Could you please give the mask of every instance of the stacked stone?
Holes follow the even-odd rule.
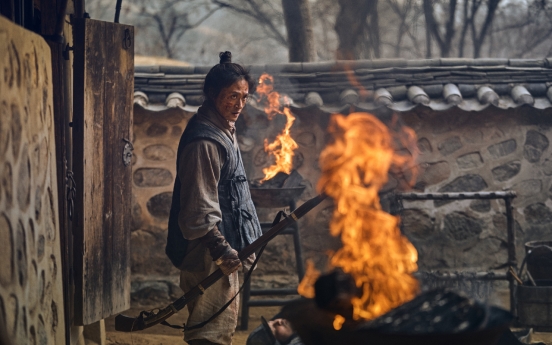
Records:
[[[135,107],[133,130],[134,135],[133,146],[133,197],[131,231],[131,245],[132,299],[153,305],[181,295],[182,292],[178,286],[178,270],[172,266],[165,254],[165,249],[168,219],[172,197],[172,191],[176,174],[176,155],[179,139],[190,118],[193,114],[181,110],[175,106],[161,113],[154,113],[145,111],[139,107]]]
[[[518,257],[524,257],[523,243],[530,240],[546,240],[552,238],[552,233],[544,225],[551,219],[550,200],[552,181],[549,165],[552,154],[549,150],[549,139],[552,134],[542,120],[549,111],[540,113],[524,108],[505,112],[497,110],[486,110],[484,118],[476,113],[457,112],[445,114],[419,111],[403,115],[405,121],[415,127],[418,137],[420,172],[415,189],[425,192],[467,192],[513,190],[519,195],[514,201],[514,211],[517,241]],[[489,269],[507,261],[506,242],[507,236],[504,203],[498,200],[471,200],[459,202],[438,200],[430,202],[407,202],[403,211],[403,229],[412,240],[420,252],[420,263],[423,268],[432,269],[471,267]]]

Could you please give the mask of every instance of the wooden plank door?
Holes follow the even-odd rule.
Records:
[[[132,124],[134,62],[134,32],[131,26],[88,19],[77,19],[75,25],[74,48],[74,72],[73,167],[77,191],[73,219],[74,243],[74,264],[75,297],[74,323],[80,325],[85,325],[130,308],[130,254],[131,180],[130,147]]]

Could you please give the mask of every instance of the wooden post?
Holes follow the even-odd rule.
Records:
[[[70,332],[72,323],[73,307],[71,271],[72,261],[72,237],[68,221],[66,191],[67,159],[71,144],[69,123],[71,119],[71,110],[69,106],[71,95],[71,64],[63,58],[64,45],[56,42],[47,41],[51,49],[52,67],[52,82],[54,91],[53,96],[54,110],[53,108],[56,146],[56,164],[57,176],[59,219],[62,265],[65,321],[65,333],[66,344],[70,345]],[[62,0],[40,0],[41,24],[40,33],[44,36],[52,36],[56,30],[58,9],[61,5]]]
[[[506,208],[507,226],[508,250],[508,265],[516,270],[517,270],[516,243],[515,224],[512,205],[512,197],[504,198]],[[510,311],[516,316],[515,296],[514,291],[514,277],[510,274],[508,276],[510,292]]]
[[[73,226],[75,237],[74,255],[75,295],[75,324],[87,325],[129,308],[130,304],[130,242],[131,164],[124,159],[124,151],[131,147],[132,133],[133,85],[134,78],[133,28],[130,26],[82,18],[75,20],[75,38],[74,51],[75,59],[73,140],[74,144],[73,164],[77,189]]]

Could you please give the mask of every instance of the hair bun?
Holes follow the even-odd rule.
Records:
[[[232,59],[232,55],[231,52],[227,51],[223,52],[220,52],[219,54],[220,62],[218,63],[222,64],[226,63],[230,63],[232,62],[231,57]]]

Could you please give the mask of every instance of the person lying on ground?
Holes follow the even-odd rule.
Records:
[[[297,334],[296,334],[288,320],[282,318],[278,318],[275,316],[272,320],[268,321],[263,317],[261,317],[262,324],[254,329],[248,337],[247,340],[246,345],[303,345],[302,341]]]

